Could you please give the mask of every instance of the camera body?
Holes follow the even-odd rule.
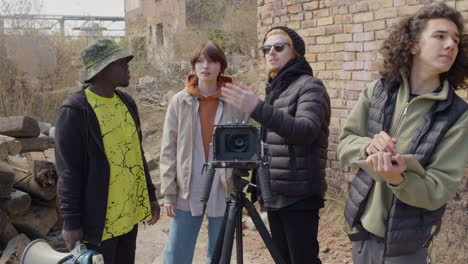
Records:
[[[217,125],[214,132],[212,144],[213,150],[213,165],[217,168],[230,168],[253,169],[258,168],[260,162],[262,162],[262,154],[265,153],[265,145],[260,142],[260,138],[258,130],[255,126],[242,124],[229,124],[225,125]]]
[[[213,154],[213,160],[205,165],[208,167],[202,193],[200,200],[205,203],[208,201],[215,172],[215,168],[233,168],[239,173],[233,173],[234,187],[238,181],[237,177],[248,176],[248,170],[257,170],[258,186],[261,191],[263,200],[266,204],[271,199],[272,195],[270,190],[268,169],[269,163],[268,149],[267,145],[261,142],[258,129],[254,125],[238,124],[228,124],[226,125],[217,125],[214,132],[212,144]]]

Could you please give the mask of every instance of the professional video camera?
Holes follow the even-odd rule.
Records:
[[[260,189],[263,201],[266,205],[271,200],[272,196],[270,189],[268,168],[269,164],[268,145],[261,142],[258,130],[255,126],[248,125],[243,122],[240,124],[216,125],[211,146],[213,150],[213,160],[204,166],[208,167],[200,200],[206,205],[208,201],[215,173],[215,168],[233,168],[233,191],[223,219],[222,229],[218,238],[215,250],[213,254],[211,264],[226,264],[230,263],[234,237],[234,233],[236,233],[237,244],[236,248],[237,256],[237,263],[243,263],[242,234],[242,208],[245,207],[276,264],[281,264],[285,263],[278,251],[273,244],[269,233],[251,201],[249,201],[243,191],[245,186],[250,182],[241,177],[249,175],[248,170],[253,170],[252,179],[257,175],[258,188]]]

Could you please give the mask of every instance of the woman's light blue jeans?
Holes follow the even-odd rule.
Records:
[[[165,264],[191,264],[192,262],[196,243],[202,222],[204,216],[192,216],[190,212],[177,209],[176,212],[176,218],[171,219],[171,221],[168,240],[164,249],[163,262]],[[208,242],[206,262],[208,264],[210,263],[216,245],[216,241],[220,232],[222,225],[223,217],[208,217]]]

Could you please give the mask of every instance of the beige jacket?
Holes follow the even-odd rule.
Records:
[[[189,194],[192,165],[192,156],[194,143],[196,123],[193,117],[196,97],[183,90],[173,96],[170,102],[166,113],[162,138],[160,161],[161,189],[165,204],[176,204],[178,196],[186,200]],[[229,121],[233,123],[237,121],[240,122],[248,120],[248,115],[241,112],[224,102],[220,124],[225,124]],[[232,190],[232,175],[229,170],[223,170],[219,170],[221,180],[226,190],[226,198]],[[221,96],[220,101],[224,100]]]

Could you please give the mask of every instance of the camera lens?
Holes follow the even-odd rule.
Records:
[[[239,134],[237,135],[230,135],[228,140],[226,142],[226,149],[231,152],[238,152],[236,153],[242,152],[246,152],[248,148],[248,135],[244,134]]]

